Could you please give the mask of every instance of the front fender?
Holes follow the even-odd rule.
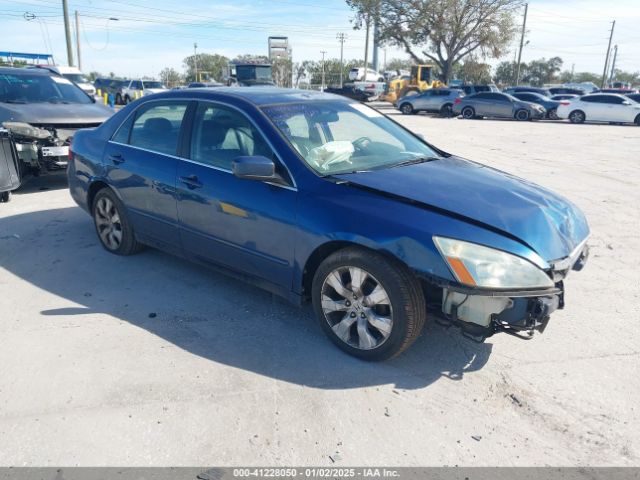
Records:
[[[420,275],[449,282],[456,282],[447,265],[441,256],[432,239],[434,235],[469,241],[508,252],[527,259],[545,271],[551,266],[525,244],[516,240],[440,212],[434,212],[416,205],[411,205],[344,185],[327,182],[321,191],[299,196],[299,235],[296,242],[293,278],[293,290],[297,293],[302,293],[304,272],[308,262],[317,250],[330,243],[341,242],[358,245],[392,255]]]

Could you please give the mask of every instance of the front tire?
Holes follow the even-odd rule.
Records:
[[[376,252],[354,247],[350,247],[334,253],[324,260],[315,273],[312,286],[312,297],[315,314],[322,328],[331,341],[346,353],[368,361],[379,361],[391,358],[401,353],[413,343],[420,333],[426,320],[426,308],[424,296],[419,281],[407,267]]]
[[[111,189],[105,188],[97,193],[93,201],[92,212],[96,231],[103,247],[111,253],[125,256],[134,254],[140,251],[143,246],[136,240],[133,228],[123,204]]]
[[[520,109],[516,111],[515,115],[515,119],[519,121],[528,121],[530,118],[530,114],[527,110],[523,109]]]
[[[409,103],[405,103],[401,105],[400,110],[404,115],[410,115],[414,113],[414,111],[413,106]]]
[[[581,124],[585,122],[586,118],[586,116],[584,112],[580,110],[575,110],[570,113],[568,119],[569,117],[570,122],[576,124]]]
[[[462,110],[461,114],[464,119],[472,119],[476,117],[474,108],[472,107],[464,107]]]
[[[640,115],[638,115],[635,119],[634,123],[638,126],[640,126]]]

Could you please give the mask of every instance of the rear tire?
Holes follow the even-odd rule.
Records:
[[[558,120],[559,118],[557,114],[557,110],[555,107],[547,112],[547,118],[551,120]]]
[[[634,123],[638,126],[640,126],[640,115],[639,115],[635,118],[635,122]]]
[[[453,116],[453,105],[451,104],[446,104],[441,107],[440,112],[440,116],[444,117],[445,118],[449,118]]]
[[[124,256],[131,255],[139,252],[144,246],[136,240],[133,227],[128,217],[126,209],[124,205],[110,188],[103,188],[94,197],[92,208],[92,215],[94,219],[94,223],[98,237],[103,247],[111,253]]]
[[[11,198],[11,193],[10,191],[0,192],[0,203],[6,203],[10,202]]]
[[[568,117],[571,123],[577,124],[581,124],[585,122],[586,118],[586,116],[584,112],[580,110],[575,110],[570,113]]]
[[[526,121],[530,120],[530,112],[524,109],[520,109],[515,112],[515,119],[519,121]]]
[[[476,117],[475,111],[473,107],[464,107],[461,112],[463,118],[466,119],[472,119]]]
[[[403,103],[400,107],[400,111],[405,115],[410,115],[414,113],[414,111],[413,106],[409,103]]]
[[[333,343],[349,354],[368,361],[380,361],[394,357],[410,346],[420,334],[426,319],[426,308],[425,299],[419,281],[407,267],[394,259],[390,259],[376,252],[356,247],[349,247],[336,252],[325,259],[315,273],[312,286],[312,297],[315,314],[323,330]]]

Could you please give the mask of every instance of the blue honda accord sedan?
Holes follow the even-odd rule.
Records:
[[[255,284],[299,304],[311,300],[321,327],[335,344],[348,353],[367,360],[384,360],[402,352],[416,339],[428,318],[460,327],[463,334],[480,341],[500,331],[524,338],[544,330],[553,311],[564,306],[563,283],[570,270],[580,270],[587,260],[589,228],[581,211],[566,199],[522,179],[442,151],[370,107],[342,97],[323,93],[270,88],[193,89],[156,94],[131,103],[96,129],[78,131],[73,139],[68,170],[70,190],[75,201],[93,217],[98,238],[108,253],[130,255],[149,245],[210,266]]]

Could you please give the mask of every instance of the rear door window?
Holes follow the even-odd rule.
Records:
[[[178,141],[183,120],[189,102],[151,102],[139,108],[136,114],[131,130],[128,143],[133,146],[160,153],[171,155],[177,155]]]

